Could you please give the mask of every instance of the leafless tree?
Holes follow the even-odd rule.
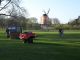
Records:
[[[13,16],[11,17],[18,16],[23,16],[27,15],[27,13],[26,9],[25,9],[22,7],[20,5],[21,0],[0,0],[1,3],[0,8],[0,15]],[[3,13],[1,12],[6,11]],[[6,13],[6,14],[5,15],[5,13]]]

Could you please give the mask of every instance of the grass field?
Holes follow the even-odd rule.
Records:
[[[37,34],[37,38],[35,39],[33,44],[24,44],[21,40],[17,39],[18,40],[7,39],[5,34],[4,31],[1,31],[0,34],[0,60],[80,60],[80,32],[78,31],[79,32],[75,31],[77,32],[70,31],[72,32],[65,32],[64,37],[59,37],[58,33],[56,32],[34,32]]]

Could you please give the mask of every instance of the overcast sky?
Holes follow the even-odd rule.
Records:
[[[28,10],[30,18],[31,17],[37,17],[39,20],[40,18],[43,13],[42,11],[45,10],[47,13],[47,11],[50,7],[50,11],[49,16],[51,18],[58,18],[59,19],[61,23],[66,23],[71,19],[77,18],[80,14],[80,0],[23,0],[22,2],[22,6],[26,8]]]

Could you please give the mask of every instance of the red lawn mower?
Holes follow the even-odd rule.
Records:
[[[36,37],[35,33],[29,32],[23,32],[25,33],[20,33],[19,38],[23,40],[25,44],[26,43],[33,43],[33,39]]]

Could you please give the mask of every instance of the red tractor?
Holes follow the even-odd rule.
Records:
[[[33,43],[33,39],[36,37],[35,33],[29,32],[23,32],[25,33],[21,33],[19,36],[19,38],[23,40],[25,44],[26,43]]]

